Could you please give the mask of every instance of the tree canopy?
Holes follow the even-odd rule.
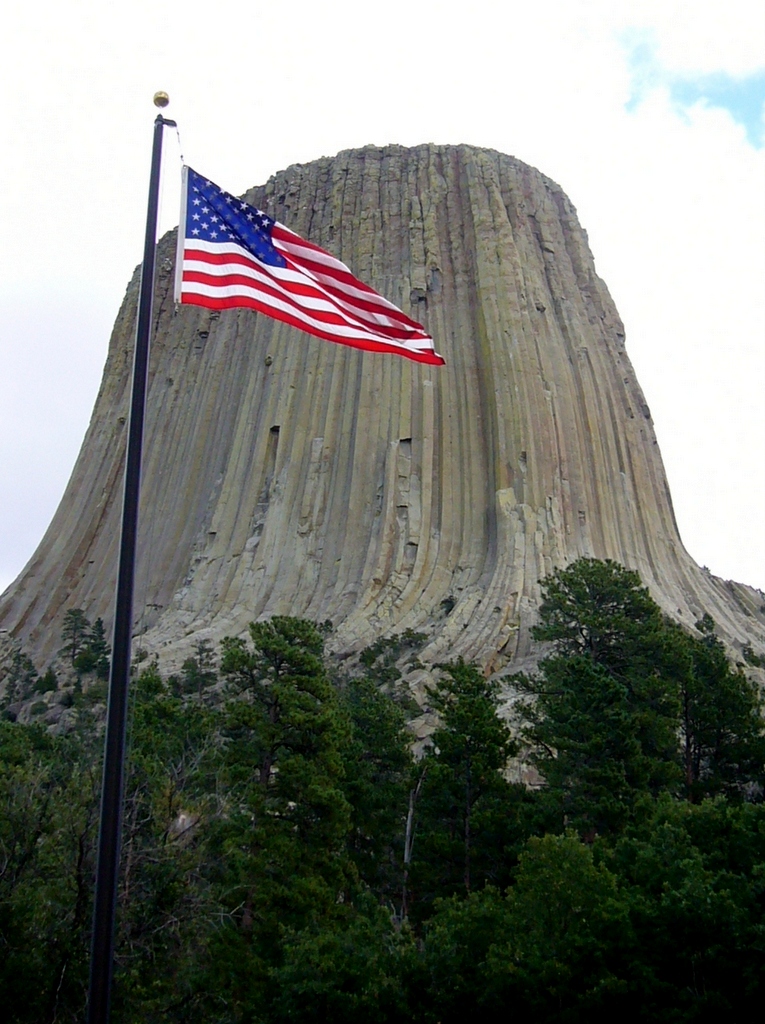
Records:
[[[319,1021],[421,1024],[526,1019],[577,1024],[623,1015],[653,1024],[759,1019],[765,990],[763,970],[765,835],[763,708],[756,686],[729,659],[708,615],[691,632],[664,618],[636,575],[613,563],[583,559],[547,578],[536,636],[544,654],[536,674],[499,680],[458,659],[433,668],[429,703],[439,721],[416,759],[407,720],[413,711],[402,674],[413,666],[423,637],[413,633],[383,639],[349,669],[324,656],[327,627],[285,616],[251,624],[246,636],[226,639],[218,653],[201,641],[177,678],[164,679],[154,661],[137,665],[132,684],[113,1016],[114,1023],[272,1024]],[[101,631],[73,615],[66,625],[64,658],[72,678],[18,662],[42,698],[72,690],[70,726],[59,736],[15,720],[0,720],[0,1003],[8,1024],[82,1022],[84,1014],[101,754],[102,691],[75,685],[84,651],[108,658]],[[537,768],[534,786],[518,782],[522,764]]]

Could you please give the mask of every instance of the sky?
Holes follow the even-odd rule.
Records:
[[[155,90],[167,90],[187,161],[231,193],[241,193],[288,165],[368,144],[467,143],[501,150],[537,167],[564,187],[589,235],[598,272],[608,285],[627,328],[627,349],[652,412],[683,542],[693,557],[716,574],[765,589],[765,9],[761,0],[524,0],[473,0],[464,7],[431,0],[387,0],[383,6],[340,0],[273,2],[140,0],[114,5],[98,0],[34,0],[8,6],[2,18],[0,216],[0,592],[18,575],[41,539],[65,488],[92,411],[114,318],[142,249]],[[166,131],[160,231],[177,224],[180,162],[178,138]]]

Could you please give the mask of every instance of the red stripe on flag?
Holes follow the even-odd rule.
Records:
[[[330,306],[325,297],[306,286],[298,283],[291,284],[289,291],[268,283],[254,280],[249,277],[236,274],[211,276],[201,272],[190,270],[183,270],[183,283],[200,284],[212,289],[238,288],[237,295],[252,294],[268,295],[288,303],[294,307],[297,315],[301,315],[330,324],[336,324],[346,326],[361,332],[375,332],[393,340],[410,341],[416,340],[411,331],[392,325],[371,323],[352,316],[335,307],[329,309],[317,307],[299,302],[299,298],[317,298]],[[430,340],[424,333],[418,336],[423,340]]]
[[[407,327],[418,335],[427,336],[422,327],[393,305],[350,296],[343,289],[329,287],[322,282],[313,283],[311,278],[304,274],[301,267],[291,266],[292,270],[303,278],[302,293],[298,283],[277,278],[270,270],[268,266],[246,256],[235,253],[212,253],[187,247],[185,254],[186,259],[215,266],[226,267],[230,265],[250,267],[260,274],[278,281],[280,287],[301,294],[315,294],[338,302],[350,313],[366,312],[374,315],[374,319],[367,317],[361,317],[377,326],[380,322],[380,317],[386,317]],[[224,275],[215,275],[216,280],[223,280]],[[322,295],[322,291],[330,293]],[[185,278],[188,271],[184,271]]]
[[[253,309],[275,319],[282,321],[307,333],[327,340],[367,351],[384,352],[405,356],[417,362],[432,365],[444,365],[445,361],[441,356],[431,350],[418,351],[414,349],[387,344],[361,337],[352,339],[340,338],[336,335],[316,329],[306,330],[300,319],[281,312],[274,312],[272,308],[253,299],[237,296],[226,298],[213,298],[192,293],[184,293],[183,300],[184,304],[190,304],[213,309],[223,309],[241,307]]]
[[[254,292],[268,292],[283,299],[313,315],[320,315],[329,305],[340,319],[356,325],[359,329],[382,333],[393,338],[430,340],[422,329],[415,331],[395,321],[391,322],[381,314],[367,314],[357,309],[347,308],[347,304],[334,301],[322,291],[305,282],[285,282],[273,279],[265,280],[237,273],[212,275],[189,267],[183,270],[183,281],[203,284],[212,289],[219,288],[236,287]]]

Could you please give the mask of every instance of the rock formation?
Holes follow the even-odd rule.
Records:
[[[695,564],[680,541],[650,413],[625,351],[625,333],[570,201],[554,182],[514,158],[468,146],[370,147],[286,169],[245,198],[344,260],[354,272],[426,325],[448,365],[430,368],[319,341],[247,310],[217,313],[173,305],[174,232],[160,242],[147,425],[136,614],[140,644],[171,666],[187,655],[193,640],[242,633],[251,619],[283,612],[335,623],[331,644],[338,653],[356,650],[381,636],[411,628],[429,634],[424,661],[460,655],[496,669],[527,656],[542,575],[580,555],[612,558],[638,570],[665,611],[689,625],[709,611],[730,644],[765,649],[765,597],[756,590],[714,578]],[[56,649],[62,615],[71,606],[111,621],[138,277],[135,273],[117,320],[93,417],[61,505],[32,560],[0,601],[0,627],[7,629],[41,662]]]

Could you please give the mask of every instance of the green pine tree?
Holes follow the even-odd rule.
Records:
[[[300,929],[332,915],[341,906],[351,878],[344,842],[351,826],[351,810],[343,792],[343,749],[349,729],[323,665],[323,637],[311,623],[290,617],[274,617],[271,621],[250,624],[250,642],[237,638],[224,639],[221,671],[232,692],[224,710],[224,769],[225,803],[208,842],[217,871],[213,877],[223,896],[229,924],[217,933],[217,956],[228,965],[227,998],[243,1018],[260,1013],[270,994],[270,966],[278,958],[283,928]]]
[[[659,608],[641,584],[638,575],[610,561],[580,559],[544,580],[539,624],[533,631],[534,638],[551,644],[553,653],[541,662],[537,678],[516,677],[516,684],[529,698],[520,709],[526,718],[525,736],[532,748],[531,757],[546,780],[548,793],[568,822],[588,834],[622,829],[653,795],[681,786],[678,743],[679,703],[677,675],[667,658],[667,626]]]
[[[10,668],[5,681],[5,704],[24,699],[38,686],[38,673],[30,657],[22,649],[16,649],[12,656]]]
[[[343,791],[351,807],[351,830],[348,837],[349,852],[362,880],[390,904],[400,895],[403,866],[403,851],[410,777],[412,768],[411,735],[407,730],[404,710],[388,694],[381,692],[373,678],[365,677],[345,680],[340,690],[341,705],[350,722],[350,735],[342,750],[344,773]]]
[[[715,635],[713,622],[707,614],[697,625],[697,633],[692,636],[671,622],[666,624],[667,661],[675,670],[680,699],[680,746],[686,798],[696,803],[707,795],[723,794],[732,799],[761,798],[765,781],[765,719],[763,715],[763,702],[756,685],[748,680],[744,672],[730,666],[723,644]]]
[[[531,679],[516,676],[515,683],[530,697],[524,706],[525,735],[532,747],[531,759],[545,780],[547,798],[552,797],[562,821],[588,836],[619,831],[631,820],[641,796],[647,795],[657,772],[654,758],[646,755],[641,746],[634,705],[625,684],[618,681],[604,668],[583,655],[546,659],[539,676]]]
[[[61,653],[66,655],[74,667],[77,657],[86,646],[91,630],[91,625],[82,608],[68,609],[64,616],[61,634],[63,645]]]
[[[215,666],[215,655],[211,641],[204,639],[196,642],[194,649],[194,656],[185,660],[182,665],[181,688],[185,693],[194,693],[201,699],[205,689],[217,682],[218,676]]]
[[[535,640],[552,643],[555,656],[564,657],[581,655],[602,668],[627,688],[627,697],[643,755],[653,760],[656,774],[649,784],[655,793],[671,783],[672,773],[667,767],[676,755],[676,727],[679,704],[676,682],[664,665],[665,621],[660,609],[641,582],[639,575],[610,560],[581,558],[565,568],[556,570],[542,582],[543,601],[540,607],[540,623],[532,630]]]
[[[108,681],[110,668],[110,648],[106,640],[103,620],[99,617],[91,627],[87,626],[79,653],[73,658],[73,664],[79,673],[84,674],[94,672],[99,680]]]
[[[518,813],[525,796],[520,787],[512,786],[503,775],[509,759],[517,750],[507,725],[498,715],[498,681],[486,679],[478,668],[461,660],[442,666],[444,674],[431,694],[431,702],[440,715],[440,724],[432,736],[432,744],[417,769],[418,780],[413,788],[411,823],[408,839],[411,859],[411,889],[422,905],[417,913],[423,913],[434,898],[457,892],[467,893],[488,883],[507,884],[512,860],[506,855],[516,836]]]

